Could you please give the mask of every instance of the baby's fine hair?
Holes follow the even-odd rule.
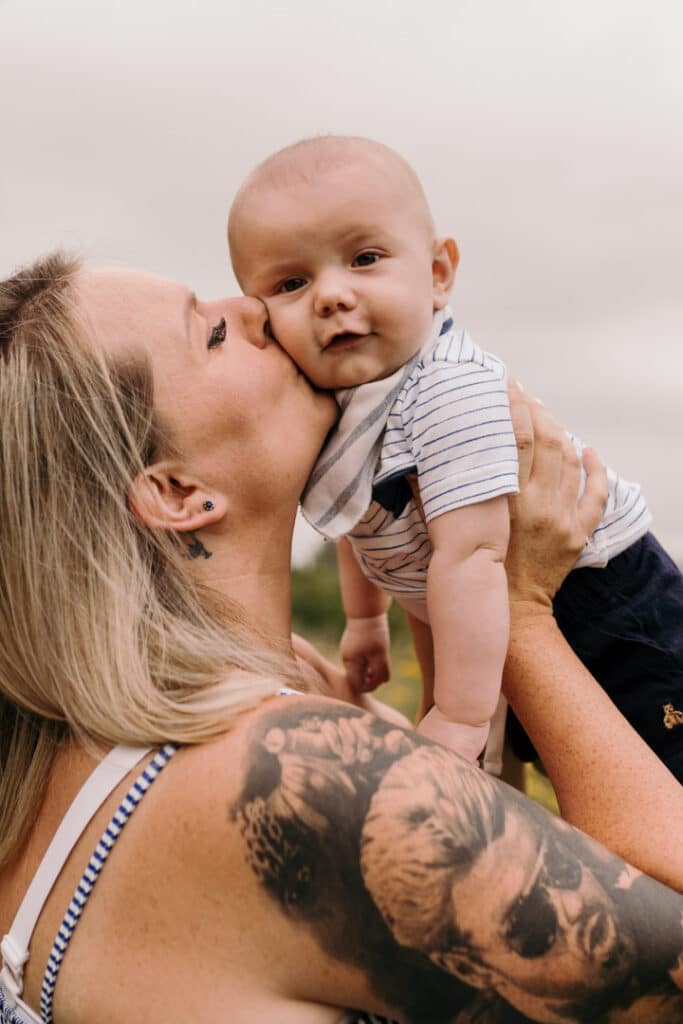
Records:
[[[287,146],[268,156],[253,169],[240,187],[233,201],[228,218],[228,241],[233,258],[238,246],[240,229],[239,218],[243,205],[247,199],[262,189],[269,188],[280,189],[303,183],[311,183],[327,172],[359,160],[382,162],[404,176],[406,186],[416,194],[424,205],[425,214],[432,234],[434,229],[429,206],[421,183],[415,171],[405,158],[389,146],[374,140],[357,136],[321,135],[302,139]]]

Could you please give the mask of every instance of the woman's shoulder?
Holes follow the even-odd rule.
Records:
[[[172,846],[176,853],[188,845],[194,848],[194,864],[198,862],[197,841],[201,832],[203,846],[214,835],[226,844],[229,837],[225,826],[233,820],[232,808],[242,789],[247,765],[258,761],[262,748],[261,735],[267,724],[280,719],[294,704],[302,714],[306,711],[324,716],[329,701],[325,698],[300,694],[296,691],[283,691],[242,714],[222,733],[208,741],[180,746],[155,787],[156,791],[147,809],[147,823],[143,830],[153,832],[159,845]]]
[[[156,782],[143,811],[132,825],[122,856],[122,887],[144,888],[143,899],[154,889],[167,908],[166,917],[196,913],[198,901],[207,900],[204,921],[216,910],[220,919],[219,902],[239,898],[254,905],[267,897],[260,858],[267,844],[268,822],[280,821],[283,806],[291,802],[293,822],[308,821],[306,807],[316,806],[333,832],[342,809],[339,803],[340,767],[356,787],[371,761],[375,769],[378,752],[387,747],[387,735],[407,736],[405,729],[380,720],[367,709],[354,707],[332,698],[290,691],[273,696],[240,716],[231,728],[210,742],[180,747]],[[390,741],[383,760],[384,769],[396,746]],[[265,859],[280,856],[273,848]],[[323,785],[321,773],[330,776]]]
[[[264,978],[275,1016],[293,1004],[292,991],[315,993],[317,975],[326,965],[326,957],[316,942],[277,907],[257,868],[259,856],[266,856],[269,778],[273,770],[273,754],[295,706],[297,719],[324,721],[333,702],[317,697],[280,695],[241,715],[233,727],[211,742],[181,747],[155,782],[118,841],[118,849],[99,879],[100,898],[75,932],[59,985],[94,1010],[99,998],[98,981],[105,964],[126,980],[129,992],[147,992],[154,1005],[154,1019],[174,1022],[177,1018],[178,979],[185,978],[202,1006],[197,1019],[219,1018],[231,1004],[238,1020],[240,1007],[265,1004]],[[147,1010],[123,991],[115,993],[115,1019],[147,1015]]]
[[[221,835],[225,821],[238,822],[246,796],[272,780],[273,771],[279,776],[290,768],[293,757],[310,767],[322,760],[338,761],[341,752],[340,739],[343,733],[353,755],[347,765],[348,770],[365,763],[361,748],[366,740],[373,749],[384,744],[387,734],[410,732],[411,726],[405,716],[363,694],[355,706],[336,697],[284,690],[240,716],[232,728],[210,742],[180,748],[166,772],[166,778],[160,786],[155,812],[163,828],[178,842],[192,832],[191,822],[204,822],[204,828],[216,828]]]

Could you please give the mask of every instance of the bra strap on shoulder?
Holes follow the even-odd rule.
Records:
[[[0,944],[3,961],[0,979],[7,1000],[16,1002],[23,989],[23,971],[29,956],[29,946],[36,923],[51,890],[67,858],[90,820],[103,802],[135,765],[153,749],[152,747],[134,747],[119,745],[107,754],[83,785],[60,824],[26,893],[10,929]]]

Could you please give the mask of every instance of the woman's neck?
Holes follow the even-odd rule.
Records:
[[[272,635],[276,641],[289,641],[291,632],[291,524],[280,522],[274,525],[255,523],[232,532],[226,531],[213,533],[207,530],[188,538],[188,551],[193,563],[192,570],[197,581],[213,589],[229,600],[237,603],[242,607],[247,621],[265,635]]]

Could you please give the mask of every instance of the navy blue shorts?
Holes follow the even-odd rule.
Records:
[[[648,533],[603,568],[582,568],[571,572],[554,598],[554,612],[558,625],[571,647],[631,724],[683,784],[683,575],[652,534]],[[536,754],[518,721],[510,715],[509,736],[514,752],[524,760],[534,760]]]

